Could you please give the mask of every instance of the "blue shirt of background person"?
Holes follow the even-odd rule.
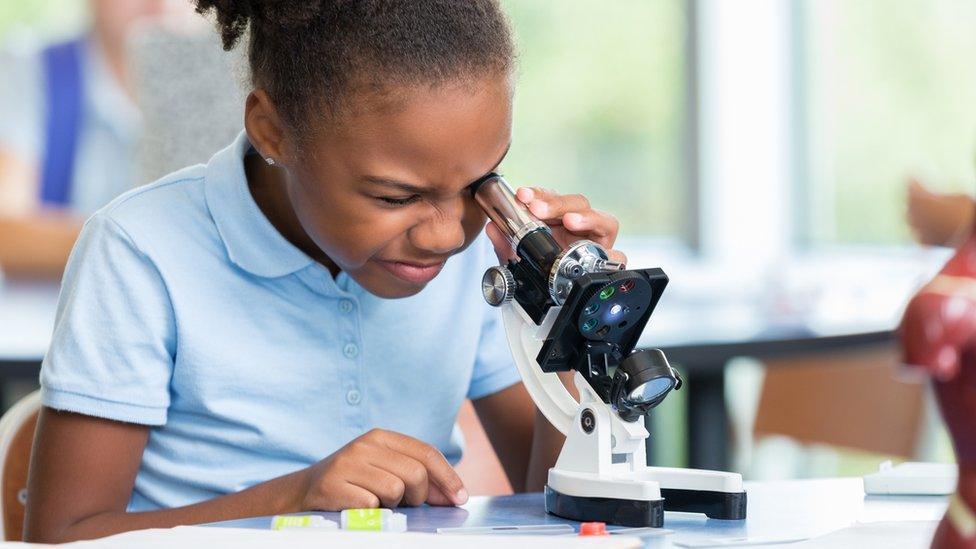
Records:
[[[83,35],[39,47],[25,40],[11,45],[0,57],[0,267],[12,274],[48,276],[60,273],[84,218],[133,186],[135,151],[140,132],[140,117],[132,97],[129,68],[125,55],[126,36],[137,22],[163,14],[166,0],[88,0],[90,23]],[[28,240],[32,254],[22,253]]]
[[[201,11],[214,10],[228,48],[249,28],[253,90],[246,101],[244,135],[202,167],[193,167],[120,197],[88,220],[66,271],[52,346],[41,371],[43,407],[35,442],[25,532],[28,540],[60,541],[127,530],[296,511],[465,502],[468,494],[450,463],[459,456],[453,425],[462,399],[470,397],[515,490],[541,489],[562,439],[538,414],[516,374],[496,317],[480,300],[480,273],[495,258],[482,232],[486,219],[470,193],[471,184],[500,165],[511,144],[513,48],[505,17],[495,0],[389,2],[385,0],[310,3],[198,0]],[[593,210],[585,198],[525,188],[517,194],[536,215],[556,226],[554,236],[563,243],[589,237],[612,249],[618,226],[612,216]],[[498,256],[505,256],[506,241],[491,224],[487,231]]]

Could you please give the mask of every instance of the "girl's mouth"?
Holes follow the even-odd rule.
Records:
[[[413,284],[421,285],[429,282],[438,275],[444,265],[444,262],[429,264],[421,264],[396,261],[391,261],[379,260],[378,263],[396,277]]]

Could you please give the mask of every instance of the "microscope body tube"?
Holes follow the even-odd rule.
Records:
[[[543,283],[547,281],[553,266],[562,251],[561,247],[555,240],[548,226],[532,214],[525,205],[518,200],[512,190],[500,175],[490,174],[472,185],[475,199],[489,217],[509,239],[517,255],[526,262]]]

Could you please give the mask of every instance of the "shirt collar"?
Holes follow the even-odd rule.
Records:
[[[272,278],[289,275],[314,264],[314,260],[284,238],[264,215],[254,200],[249,190],[243,162],[244,157],[251,148],[246,132],[242,131],[231,145],[215,154],[207,164],[205,189],[207,205],[230,260],[239,267],[257,276]]]

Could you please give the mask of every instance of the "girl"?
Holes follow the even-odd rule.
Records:
[[[215,13],[226,49],[247,35],[253,89],[247,100],[243,134],[204,166],[191,167],[119,198],[88,220],[66,271],[53,341],[41,373],[43,404],[32,458],[25,537],[33,541],[65,541],[131,530],[289,512],[379,506],[464,504],[468,495],[451,465],[461,455],[453,423],[462,400],[470,397],[515,490],[540,490],[562,440],[537,413],[518,378],[496,314],[481,302],[479,280],[484,268],[497,260],[481,232],[486,221],[468,190],[470,184],[497,167],[510,147],[513,55],[509,29],[496,0],[327,0],[300,2],[265,0],[197,0],[197,11]],[[523,188],[518,195],[534,213],[555,226],[562,242],[591,237],[611,249],[618,228],[614,217],[592,210],[585,198]],[[498,230],[488,227],[500,254],[506,252]]]

